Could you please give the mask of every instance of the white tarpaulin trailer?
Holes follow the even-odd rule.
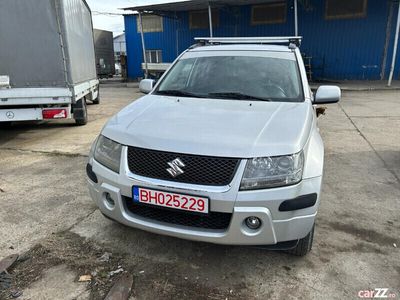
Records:
[[[33,1],[19,0],[0,0],[0,122],[65,118],[74,118],[78,124],[85,124],[87,120],[86,99],[98,103],[98,82],[96,72],[92,22],[90,8],[84,0],[37,0]]]

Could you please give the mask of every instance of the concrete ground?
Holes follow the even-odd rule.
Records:
[[[329,106],[325,116],[321,117],[319,122],[326,149],[325,174],[321,207],[318,217],[313,251],[307,257],[299,258],[280,253],[245,247],[232,247],[192,242],[153,234],[115,224],[102,216],[89,198],[85,181],[86,156],[91,144],[108,118],[121,108],[140,96],[137,89],[115,84],[103,84],[102,89],[102,104],[89,106],[90,122],[86,127],[75,127],[69,122],[18,125],[0,132],[0,258],[16,252],[25,254],[12,271],[12,288],[0,294],[0,299],[9,298],[11,293],[23,292],[19,299],[103,299],[122,269],[134,274],[133,295],[131,299],[316,299],[357,299],[359,291],[385,288],[400,297],[400,108],[399,91],[345,92],[341,104]],[[91,282],[78,282],[80,275],[91,275]]]

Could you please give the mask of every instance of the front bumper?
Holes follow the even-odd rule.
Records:
[[[281,242],[297,240],[306,236],[311,230],[315,220],[319,203],[319,197],[322,177],[305,179],[296,185],[272,189],[249,191],[239,191],[240,179],[244,171],[245,161],[241,162],[231,186],[222,187],[207,187],[185,184],[174,183],[138,177],[129,172],[126,160],[126,148],[122,154],[121,169],[120,174],[114,173],[91,158],[89,162],[97,178],[97,183],[88,178],[90,194],[103,214],[112,219],[125,225],[159,234],[192,240],[221,244],[244,245],[273,245]],[[231,221],[227,229],[220,230],[208,229],[171,224],[148,219],[134,214],[128,210],[125,201],[127,197],[132,199],[132,189],[133,185],[179,193],[194,194],[210,198],[210,211],[232,213]],[[303,209],[288,211],[280,211],[279,207],[284,200],[294,199],[300,196],[314,193],[318,195],[315,205]],[[251,230],[243,223],[248,216],[255,216],[261,219],[263,225],[257,230]],[[107,193],[114,200],[115,204],[111,206],[106,198]]]

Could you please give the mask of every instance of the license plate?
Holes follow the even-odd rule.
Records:
[[[169,208],[187,211],[207,214],[209,211],[209,200],[208,198],[190,195],[179,194],[155,190],[152,190],[133,186],[133,202],[140,203]]]

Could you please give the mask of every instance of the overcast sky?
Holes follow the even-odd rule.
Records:
[[[114,32],[114,36],[118,34],[123,33],[124,29],[124,22],[122,16],[99,15],[95,12],[120,13],[124,13],[118,8],[132,7],[132,6],[148,4],[171,2],[171,0],[110,0],[86,0],[93,12],[93,24],[94,28],[112,31]],[[176,0],[172,2],[182,1],[180,0]]]

